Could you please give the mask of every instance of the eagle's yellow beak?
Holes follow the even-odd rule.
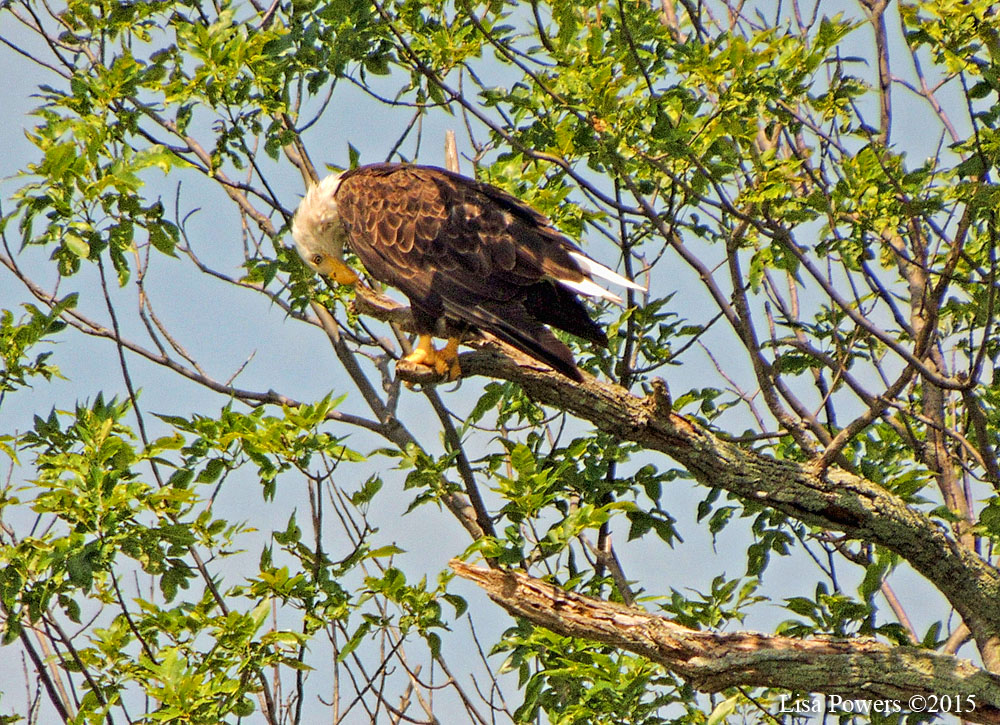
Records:
[[[359,279],[356,273],[342,261],[326,256],[317,266],[317,271],[324,276],[341,285],[352,285],[357,283]]]

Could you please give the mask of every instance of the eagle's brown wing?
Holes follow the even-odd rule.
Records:
[[[569,349],[544,327],[546,323],[603,346],[608,341],[574,293],[551,280],[580,281],[585,277],[568,253],[579,249],[552,228],[544,216],[498,189],[437,168],[380,163],[344,173],[336,195],[337,211],[346,227],[351,248],[374,277],[401,290],[409,298],[420,324],[445,316],[488,331],[526,353],[579,380],[579,374]]]

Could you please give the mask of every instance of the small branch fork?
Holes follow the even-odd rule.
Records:
[[[682,676],[701,692],[715,692],[738,686],[774,687],[858,698],[898,700],[904,709],[910,697],[932,693],[951,696],[965,720],[982,723],[1000,723],[1000,676],[983,671],[968,661],[910,646],[890,646],[866,637],[843,640],[821,637],[799,639],[748,632],[716,633],[694,630],[640,610],[568,592],[524,573],[474,567],[454,558],[450,566],[460,576],[480,586],[490,598],[512,614],[562,635],[597,641],[644,656]]]

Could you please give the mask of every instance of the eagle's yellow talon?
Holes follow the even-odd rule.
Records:
[[[417,365],[421,365],[429,367],[434,366],[436,358],[436,352],[433,346],[431,335],[420,335],[419,340],[417,345],[411,353],[403,358],[404,361]]]
[[[421,335],[417,345],[411,353],[403,358],[405,362],[432,368],[439,376],[446,376],[449,381],[454,381],[460,376],[461,372],[457,354],[458,338],[450,338],[445,347],[437,351],[433,346],[431,335]]]
[[[447,345],[438,353],[438,360],[441,366],[437,368],[439,373],[443,375],[447,373],[447,377],[449,381],[457,380],[461,374],[461,368],[458,359],[458,347],[459,341],[457,337],[449,338]]]
[[[403,361],[416,365],[423,365],[427,366],[431,364],[427,361],[428,355],[427,351],[418,349],[403,358]]]

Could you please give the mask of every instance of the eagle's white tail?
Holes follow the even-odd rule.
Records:
[[[585,274],[596,277],[617,285],[643,292],[647,289],[580,253],[572,251],[568,253]],[[619,304],[623,303],[621,297],[605,289],[591,280],[586,278],[581,281],[558,280],[561,284],[582,294],[605,299]]]

